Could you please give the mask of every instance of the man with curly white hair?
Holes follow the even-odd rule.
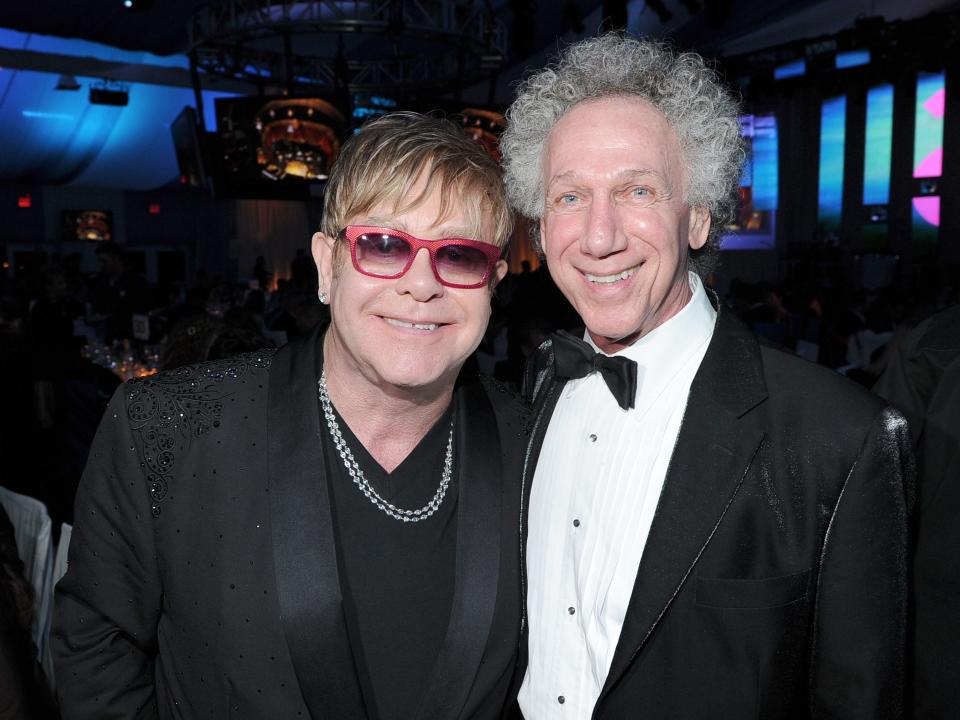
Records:
[[[912,466],[905,423],[899,414],[841,377],[779,350],[762,347],[744,325],[706,291],[700,277],[712,268],[724,227],[732,217],[743,153],[738,131],[738,105],[700,56],[656,43],[611,34],[577,43],[520,87],[501,146],[511,202],[527,217],[551,275],[586,324],[583,339],[560,333],[542,346],[529,365],[525,383],[537,413],[523,479],[524,662],[518,705],[526,718],[894,718],[902,715],[906,589],[906,537]]]

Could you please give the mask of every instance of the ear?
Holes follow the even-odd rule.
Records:
[[[334,275],[334,245],[335,239],[321,232],[317,232],[313,235],[311,244],[312,254],[318,271],[319,289],[329,294]]]
[[[500,258],[494,266],[492,273],[492,278],[489,286],[491,291],[503,280],[508,271],[508,265],[506,261]]]
[[[703,247],[707,240],[711,224],[711,219],[709,213],[705,208],[699,207],[691,207],[689,210],[688,227],[688,243],[690,248],[695,250]]]

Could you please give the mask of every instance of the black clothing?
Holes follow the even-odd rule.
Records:
[[[778,350],[759,346],[750,329],[721,306],[708,350],[694,379],[612,663],[592,717],[617,720],[641,715],[648,719],[758,718],[780,720],[816,717],[872,720],[901,717],[907,592],[906,531],[912,461],[906,424],[897,412],[835,373]],[[549,419],[565,383],[554,378],[550,344],[545,343],[536,356],[525,383],[536,400],[529,462],[524,471],[525,504]]]
[[[62,712],[66,718],[303,718],[367,719],[346,624],[330,501],[316,383],[322,364],[322,332],[280,348],[178,369],[125,383],[114,397],[97,434],[78,494],[68,571],[58,585],[52,641]],[[520,606],[518,552],[519,474],[526,445],[526,417],[522,404],[487,380],[462,373],[456,389],[455,446],[457,450],[457,537],[454,590],[446,633],[416,717],[434,720],[497,718],[506,699],[518,645]]]
[[[637,388],[637,362],[621,356],[612,357],[597,351],[587,342],[562,330],[551,335],[554,358],[554,368],[557,377],[568,379],[583,378],[595,371],[600,373],[605,383],[622,409],[633,409]]]
[[[323,422],[327,476],[330,482],[332,511],[347,625],[369,715],[384,720],[406,720],[414,716],[430,678],[448,625],[453,594],[456,542],[458,485],[452,480],[437,512],[417,524],[400,522],[376,508],[352,481]],[[403,509],[419,509],[432,498],[440,482],[453,412],[449,408],[401,464],[389,475],[375,461],[337,413],[337,421],[347,445],[372,487],[387,501]]]
[[[954,718],[960,707],[960,524],[960,349],[960,305],[936,314],[913,329],[891,351],[889,364],[873,389],[906,415],[917,456],[919,473],[916,511],[913,518],[912,621],[909,656],[911,667],[911,702],[914,718]]]

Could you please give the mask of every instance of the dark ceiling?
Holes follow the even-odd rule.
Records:
[[[489,9],[506,28],[506,62],[500,66],[498,86],[489,93],[499,101],[510,101],[512,83],[533,66],[540,66],[564,43],[600,30],[605,15],[619,13],[634,34],[668,37],[679,45],[716,57],[731,57],[799,40],[815,38],[840,32],[866,16],[881,16],[889,22],[959,7],[960,0],[717,0],[479,0],[457,0],[460,5]],[[125,7],[125,0],[0,0],[0,28],[41,35],[90,41],[122,50],[143,51],[162,56],[179,54],[189,50],[188,26],[193,15],[204,8],[230,3],[244,12],[272,5],[299,7],[295,0],[128,0],[132,8]],[[0,50],[0,65],[15,69],[66,72],[78,75],[189,86],[187,71],[158,71],[146,57],[140,66],[87,67],[91,62],[57,57],[45,58],[9,46]],[[374,33],[347,33],[346,58],[398,51],[398,36],[386,44]],[[299,37],[292,50],[297,57],[333,56],[332,48],[345,39],[328,35]],[[232,77],[211,80],[204,74],[204,88],[245,91],[228,85]],[[415,37],[403,51],[415,55],[436,53]],[[346,7],[352,3],[330,3]]]
[[[79,38],[129,50],[143,50],[162,56],[186,50],[188,20],[196,8],[209,4],[209,0],[159,0],[143,11],[135,11],[125,8],[121,0],[4,0],[0,5],[0,27],[26,32],[70,38]]]
[[[624,4],[629,8],[631,31],[671,37],[684,46],[697,48],[712,54],[743,53],[743,39],[757,36],[749,45],[763,45],[763,30],[772,30],[766,47],[802,37],[833,33],[864,15],[882,15],[889,19],[900,19],[960,5],[954,0],[740,0],[630,0]],[[122,0],[3,0],[0,4],[0,27],[31,33],[88,40],[123,49],[147,51],[161,56],[187,51],[189,18],[198,8],[216,4],[218,0],[131,0],[134,9],[125,8]],[[511,60],[517,62],[555,44],[558,37],[591,34],[600,28],[602,14],[623,3],[594,0],[471,0],[476,6],[489,6],[508,27],[511,37]],[[672,17],[665,22],[657,15],[657,5],[670,12]],[[263,0],[234,0],[252,7],[265,4]]]
[[[6,0],[0,4],[0,27],[33,33],[88,40],[128,50],[141,50],[160,55],[184,52],[188,44],[187,28],[190,17],[198,9],[217,2],[209,0],[133,0],[133,9],[124,8],[123,0]],[[690,45],[710,45],[718,39],[729,38],[773,24],[813,6],[826,6],[839,15],[867,11],[889,3],[851,0],[703,0],[697,3],[679,0],[634,1],[626,3],[633,17],[632,27],[639,21],[645,32],[667,32]],[[604,10],[613,7],[618,3],[582,0],[474,0],[475,4],[492,7],[499,18],[514,30],[514,45],[531,54],[572,29],[577,34],[594,32]],[[669,11],[673,17],[664,24],[656,15],[657,4]],[[690,12],[690,7],[702,8],[695,13]],[[263,2],[249,2],[254,7]],[[924,6],[923,1],[910,4]]]

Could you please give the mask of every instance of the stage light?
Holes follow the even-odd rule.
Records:
[[[18,208],[28,208],[32,207],[32,196],[28,193],[23,193],[18,196],[17,204]]]
[[[64,211],[64,227],[69,229],[69,239],[84,240],[99,242],[104,242],[112,239],[112,219],[109,211],[97,210],[84,210],[80,211]]]
[[[460,122],[466,135],[479,144],[499,163],[501,158],[499,147],[499,139],[505,128],[506,123],[503,115],[498,112],[474,108],[465,108],[459,114]]]
[[[260,134],[260,146],[257,150],[257,162],[264,176],[273,180],[279,180],[289,176],[307,179],[326,179],[330,169],[339,152],[340,142],[332,126],[342,123],[342,118],[338,110],[326,101],[316,98],[295,98],[269,101],[257,114],[255,128]]]
[[[803,58],[778,66],[774,70],[774,80],[782,80],[790,78],[803,76],[806,72],[806,62]]]
[[[854,51],[840,52],[835,55],[835,65],[836,69],[844,69],[870,64],[870,50],[852,50]]]

